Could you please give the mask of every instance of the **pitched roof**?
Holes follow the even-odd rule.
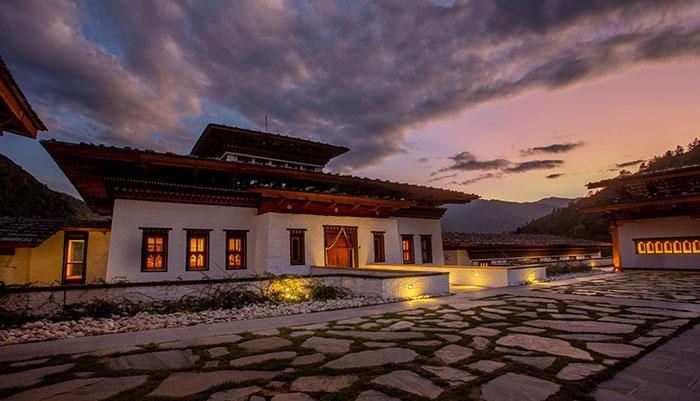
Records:
[[[90,228],[103,229],[109,229],[111,226],[111,221],[107,220],[74,220],[43,218],[0,217],[0,246],[36,247],[60,230],[67,228],[82,229]]]
[[[442,232],[443,244],[455,247],[473,247],[496,246],[500,247],[505,246],[519,247],[578,246],[591,247],[608,246],[608,243],[552,235],[536,234],[513,234],[499,233],[495,234],[487,233],[471,233],[449,232]]]
[[[31,106],[23,93],[19,87],[4,61],[0,57],[0,100],[2,100],[2,104],[0,104],[0,111],[11,116],[9,121],[3,124],[0,128],[0,135],[3,130],[36,139],[37,131],[47,131],[45,126]]]

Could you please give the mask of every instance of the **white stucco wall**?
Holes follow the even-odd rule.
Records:
[[[435,219],[428,219],[408,218],[403,217],[396,218],[399,235],[414,234],[414,244],[415,260],[416,264],[437,265],[444,265],[444,259],[442,239],[442,233],[440,221]],[[430,235],[432,243],[432,263],[422,263],[421,257],[420,238],[421,235]],[[401,256],[395,261],[390,261],[387,256],[387,263],[402,263]],[[396,245],[401,253],[401,244],[397,239]],[[391,245],[387,241],[387,249]]]
[[[122,199],[115,199],[110,246],[106,277],[107,282],[123,279],[133,282],[161,281],[182,279],[187,280],[201,279],[205,276],[212,278],[223,278],[227,276],[245,277],[253,274],[253,267],[258,265],[258,259],[267,244],[259,244],[257,232],[257,209],[211,205],[177,203]],[[168,256],[166,272],[141,272],[142,230],[138,227],[171,228],[168,237]],[[208,271],[185,271],[186,243],[186,229],[210,229],[210,262]],[[225,230],[249,230],[247,237],[247,270],[225,270],[225,249],[226,235]]]
[[[621,264],[622,268],[681,269],[700,269],[700,254],[636,254],[634,239],[692,237],[690,236],[700,237],[700,220],[686,216],[676,217],[641,219],[631,221],[622,221],[618,229],[620,248]]]

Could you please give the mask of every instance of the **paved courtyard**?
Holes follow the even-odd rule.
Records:
[[[398,400],[484,400],[488,401],[551,400],[700,400],[700,306],[698,302],[700,274],[621,273],[559,283],[513,288],[458,292],[455,296],[358,309],[180,329],[172,329],[0,347],[0,396],[13,400],[159,400],[170,399],[205,400],[342,400],[375,401]]]

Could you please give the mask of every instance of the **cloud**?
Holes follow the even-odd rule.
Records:
[[[337,159],[332,167],[345,171],[367,167],[406,150],[406,133],[425,124],[488,102],[502,100],[535,88],[552,89],[593,79],[637,65],[700,55],[700,5],[693,0],[561,1],[533,0],[455,1],[447,5],[432,1],[412,2],[389,0],[379,2],[229,1],[194,2],[183,0],[122,3],[115,0],[93,3],[75,3],[70,0],[9,0],[0,3],[0,51],[29,99],[43,115],[61,123],[50,126],[50,135],[164,150],[186,150],[192,145],[213,109],[227,111],[256,128],[269,116],[269,130],[347,146],[353,150]],[[498,170],[504,161],[463,161],[463,172],[479,165]]]
[[[437,171],[430,174],[433,176],[445,171],[478,171],[502,169],[510,165],[510,162],[504,159],[482,160],[478,160],[472,153],[465,151],[448,158],[454,163]]]
[[[529,161],[518,163],[503,170],[506,172],[513,173],[518,173],[536,170],[551,169],[560,167],[564,164],[564,160],[532,160],[534,161]]]
[[[617,164],[615,164],[615,169],[637,166],[646,161],[647,160],[642,159],[638,159],[636,160],[624,162]]]
[[[561,177],[565,175],[564,173],[553,173],[555,174],[550,174],[545,177],[548,179],[556,179]]]
[[[546,153],[550,154],[559,153],[565,153],[584,146],[584,142],[582,141],[575,143],[559,143],[541,147],[535,147],[521,150],[521,155],[530,155],[540,153]]]

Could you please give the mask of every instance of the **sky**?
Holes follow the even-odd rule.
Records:
[[[574,197],[586,195],[585,183],[617,175],[621,168],[635,171],[641,161],[688,143],[700,134],[700,2],[683,0],[503,0],[427,1],[385,0],[380,2],[255,0],[247,1],[177,1],[130,2],[126,8],[123,1],[7,0],[0,3],[0,53],[35,110],[49,129],[38,137],[187,153],[208,122],[264,130],[267,115],[270,131],[349,147],[351,151],[330,162],[329,171],[451,189],[504,200],[531,201],[551,196]],[[37,141],[8,134],[0,137],[0,150],[51,188],[78,195]]]

